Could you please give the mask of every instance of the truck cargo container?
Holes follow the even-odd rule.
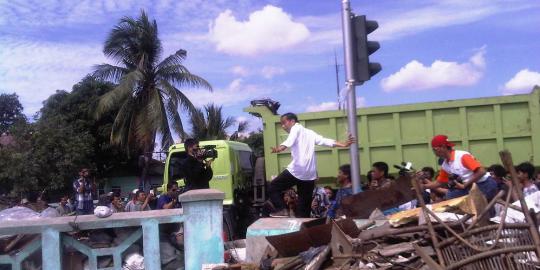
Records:
[[[361,174],[365,175],[373,162],[383,161],[389,164],[392,173],[396,172],[392,165],[405,161],[412,162],[415,168],[426,166],[437,168],[437,161],[429,144],[432,137],[437,134],[445,134],[455,143],[457,148],[469,151],[485,166],[495,163],[500,163],[498,152],[504,149],[512,151],[514,163],[529,161],[536,165],[540,165],[540,87],[536,86],[530,94],[456,100],[391,106],[361,108],[357,110]],[[278,154],[272,154],[269,148],[284,141],[288,134],[280,127],[280,116],[273,114],[266,106],[249,106],[244,111],[262,117],[263,126],[266,178],[270,180],[281,172],[290,161],[290,152],[286,151]],[[345,111],[335,111],[298,113],[299,122],[304,126],[313,130],[326,137],[345,140],[347,135],[347,117]],[[316,147],[318,177],[324,182],[334,181],[339,165],[349,163],[349,150],[344,148],[334,148]]]

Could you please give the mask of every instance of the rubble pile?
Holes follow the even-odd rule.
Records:
[[[412,174],[408,175],[411,190],[415,195],[420,207],[391,215],[382,220],[378,218],[380,211],[372,209],[379,207],[393,207],[411,198],[404,188],[406,182],[402,179],[386,191],[394,197],[380,197],[385,192],[374,194],[366,192],[355,195],[348,201],[343,212],[349,214],[348,218],[335,220],[317,219],[304,222],[298,231],[278,235],[266,236],[267,246],[260,260],[249,261],[251,251],[247,250],[248,263],[234,266],[239,269],[253,268],[253,264],[262,270],[371,269],[486,269],[494,270],[519,269],[540,269],[540,236],[537,216],[540,211],[540,192],[524,197],[508,152],[501,152],[501,159],[512,177],[512,186],[506,195],[502,191],[489,203],[475,184],[466,196],[430,205],[426,205],[419,190],[419,180]],[[512,204],[511,197],[519,199]],[[371,215],[367,215],[367,210],[372,211]],[[497,215],[492,213],[497,209]],[[381,199],[373,201],[377,197]]]

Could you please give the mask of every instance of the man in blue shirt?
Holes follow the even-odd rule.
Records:
[[[335,201],[331,204],[327,213],[327,216],[331,218],[335,218],[340,207],[342,199],[353,194],[351,179],[350,165],[346,164],[339,167],[337,178],[337,182],[340,187],[337,191]]]
[[[172,182],[167,184],[167,193],[161,195],[158,200],[156,209],[171,209],[176,207],[177,199],[178,184],[176,182]]]

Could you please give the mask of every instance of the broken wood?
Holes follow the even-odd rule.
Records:
[[[305,270],[319,270],[322,265],[328,257],[330,253],[331,249],[330,246],[326,246],[326,248],[321,252],[308,264],[306,266],[304,269]]]
[[[341,210],[342,214],[350,218],[354,218],[367,219],[376,208],[383,210],[389,209],[400,205],[414,199],[414,194],[411,189],[411,184],[408,176],[401,176],[395,181],[393,181],[389,187],[376,190],[369,190],[352,195],[342,199],[341,206]]]
[[[428,230],[427,225],[415,226],[399,228],[392,228],[388,226],[384,227],[379,227],[368,230],[365,230],[360,233],[359,238],[365,241],[371,240],[387,236],[391,236],[404,234],[425,232]],[[470,215],[466,215],[459,220],[455,222],[451,222],[445,223],[452,228],[461,228],[464,221],[470,218]],[[433,228],[438,229],[444,228],[442,224],[435,224]]]

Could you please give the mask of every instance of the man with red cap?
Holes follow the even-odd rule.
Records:
[[[444,135],[437,135],[432,138],[431,144],[434,154],[439,158],[439,162],[441,169],[436,182],[425,185],[425,188],[435,188],[439,187],[443,184],[448,183],[449,189],[445,199],[450,199],[462,196],[467,195],[474,182],[479,188],[489,202],[497,194],[497,185],[495,181],[485,169],[469,152],[453,149],[454,145],[452,142],[448,141],[448,137]]]

